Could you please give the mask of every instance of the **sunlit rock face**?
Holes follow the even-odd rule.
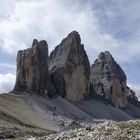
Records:
[[[90,77],[91,87],[91,94],[93,97],[97,97],[109,102],[113,104],[117,107],[126,107],[128,103],[127,98],[127,93],[126,76],[124,72],[120,66],[116,62],[110,53],[111,52],[106,51],[105,52],[101,52],[98,57],[98,59],[96,59],[94,64],[91,67],[91,73]]]
[[[51,82],[50,77],[48,70],[48,46],[46,41],[44,40],[38,42],[36,39],[33,42],[32,47],[28,49],[24,50],[18,51],[17,58],[17,68],[16,83],[14,89],[14,91],[33,91],[37,93],[38,94],[48,96],[52,96],[56,95],[55,90]]]
[[[49,70],[51,74],[51,78],[54,85],[58,94],[63,97],[72,100],[80,100],[84,99],[84,97],[88,95],[89,91],[89,82],[90,70],[90,66],[88,58],[86,52],[85,52],[83,44],[81,44],[81,41],[80,36],[77,31],[73,31],[64,39],[63,39],[61,43],[57,46],[56,47],[52,53],[51,52],[50,59]]]

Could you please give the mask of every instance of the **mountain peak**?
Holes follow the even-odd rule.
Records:
[[[51,74],[52,80],[55,86],[57,91],[60,96],[68,98],[73,100],[79,100],[84,98],[85,97],[83,96],[88,94],[90,67],[89,61],[86,53],[82,44],[81,45],[81,41],[79,33],[75,31],[73,31],[64,39],[62,41],[54,50],[51,54],[50,57],[50,62],[49,69]]]
[[[33,48],[34,46],[38,45],[38,40],[36,39],[34,39],[32,45]]]
[[[75,30],[71,32],[67,35],[70,36],[74,36],[76,37],[80,36],[78,32],[78,31]]]
[[[14,91],[22,91],[35,92],[36,94],[40,94],[45,96],[49,95],[52,96],[56,93],[55,92],[53,85],[51,83],[50,76],[48,70],[48,46],[46,41],[44,40],[38,42],[37,38],[36,40],[35,38],[33,41],[32,47],[28,49],[21,51],[18,52],[17,59],[17,72],[16,83],[14,89]]]
[[[80,34],[76,31],[72,31],[72,32],[68,34],[68,36],[61,41],[60,45],[65,44],[63,43],[70,44],[77,44],[81,45],[81,39]],[[76,46],[78,45],[74,45],[72,46]]]

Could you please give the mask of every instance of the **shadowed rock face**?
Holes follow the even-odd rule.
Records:
[[[91,73],[90,77],[91,85],[91,92],[92,96],[101,98],[104,100],[106,100],[118,107],[123,107],[127,106],[127,91],[126,80],[126,76],[124,72],[121,67],[117,64],[111,54],[107,51],[105,52],[101,52],[98,57],[98,58],[95,62],[91,67]]]
[[[14,89],[14,91],[33,91],[38,93],[38,94],[51,96],[55,95],[55,90],[51,83],[50,76],[48,70],[48,47],[47,42],[43,40],[39,42],[36,39],[33,41],[32,48],[26,49],[27,50],[18,51],[17,60],[17,70],[16,83]]]
[[[81,43],[80,35],[75,31],[73,31],[64,39],[62,41],[54,50],[51,54],[50,57],[49,72],[50,70],[52,80],[57,92],[59,95],[68,99],[76,100],[80,100],[82,99],[88,94],[89,90],[89,82],[90,70],[90,66],[88,58],[86,53],[84,49],[84,47]]]

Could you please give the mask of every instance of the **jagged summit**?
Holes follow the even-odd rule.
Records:
[[[104,60],[104,61],[109,59],[110,60],[114,61],[114,59],[109,51],[103,51],[105,52],[101,52],[98,56],[98,59]]]
[[[76,30],[73,31],[70,33],[68,35],[69,38],[79,39],[81,42],[80,33],[79,35],[78,31],[74,31]]]
[[[123,70],[120,66],[115,60],[109,51],[103,51],[105,52],[101,52],[98,56],[98,60],[97,58],[94,63],[91,67],[93,67],[98,64],[102,64],[102,68],[100,70],[102,69],[102,72],[106,71],[110,69],[111,73],[111,75],[112,77],[120,79],[122,81],[126,82],[127,78],[126,75]]]
[[[37,48],[42,47],[47,48],[47,53],[48,51],[48,45],[46,41],[47,40],[42,40],[38,41],[37,39],[34,39],[32,45],[31,49],[32,48],[34,48],[39,47]],[[45,49],[44,50],[45,52]]]
[[[38,137],[41,133],[46,135],[63,130],[68,130],[85,125],[86,127],[84,131],[86,135],[85,130],[92,132],[93,131],[87,124],[96,126],[95,123],[103,122],[105,120],[110,120],[123,121],[135,119],[140,117],[140,110],[138,101],[134,91],[127,86],[126,76],[123,70],[114,59],[110,52],[106,51],[100,53],[94,64],[90,67],[88,57],[81,42],[79,32],[73,31],[64,39],[61,42],[51,53],[50,57],[48,57],[48,46],[46,40],[39,41],[34,38],[31,48],[26,49],[18,52],[17,59],[17,70],[16,83],[13,91],[8,94],[1,94],[0,97],[0,139],[8,139],[18,137],[33,135],[37,134]],[[51,96],[56,98],[47,98]]]
[[[84,49],[84,47],[81,43],[81,39],[79,33],[76,31],[71,32],[70,35],[69,33],[67,37],[62,40],[60,44],[56,46],[54,50],[51,52],[50,57],[50,61],[49,68],[52,69],[53,69],[54,61],[57,61],[57,64],[60,64],[56,66],[60,67],[64,67],[62,66],[68,64],[66,63],[69,53],[73,53],[73,55],[77,55],[78,58],[78,54],[74,54],[78,52],[80,53],[80,49],[82,52],[82,49],[85,56],[86,54],[86,58],[87,57],[86,53]],[[75,60],[73,63],[77,63]]]
[[[64,38],[58,46],[63,44],[68,38],[69,42],[70,40],[77,43],[78,44],[82,43],[81,42],[81,39],[80,34],[76,31],[72,31],[72,32],[68,34],[66,38]]]

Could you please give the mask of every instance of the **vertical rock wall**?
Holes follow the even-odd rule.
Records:
[[[48,70],[48,47],[47,42],[43,40],[39,42],[35,39],[33,42],[32,47],[28,49],[20,51],[18,51],[17,60],[17,68],[16,83],[14,89],[16,91],[33,91],[37,93],[37,94],[44,95],[52,96],[56,95],[55,90],[51,82],[50,77]]]

